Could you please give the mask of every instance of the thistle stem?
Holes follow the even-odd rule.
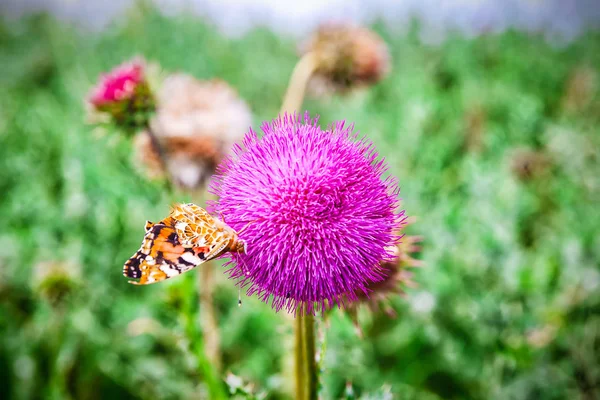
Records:
[[[307,85],[317,66],[317,58],[314,53],[309,52],[300,59],[293,70],[280,112],[282,113],[286,112],[291,113],[295,111],[300,111],[304,100],[305,92]]]
[[[190,343],[190,347],[197,360],[198,371],[202,376],[207,387],[211,399],[224,399],[226,398],[222,383],[217,372],[207,356],[203,338],[199,331],[197,317],[194,311],[194,300],[193,280],[190,276],[186,281],[186,292],[188,295],[185,299],[183,310],[183,315],[186,334]]]
[[[317,387],[318,383],[317,372],[317,364],[315,358],[315,340],[314,315],[304,315],[300,309],[296,318],[296,339],[295,343],[296,371],[296,400],[317,400]]]
[[[290,371],[294,365],[296,397],[298,399],[316,399],[316,366],[314,362],[314,321],[312,316],[306,318],[300,310],[295,320],[294,364],[291,361],[291,352],[292,344],[288,335],[285,340],[284,346],[287,350],[283,358],[283,371]],[[317,68],[317,58],[314,53],[308,52],[300,59],[293,70],[281,108],[279,113],[300,111],[304,100],[306,88],[310,79]],[[290,382],[285,388],[292,390],[292,377],[286,374],[286,382]],[[309,363],[305,354],[313,354]],[[309,327],[304,327],[308,318]],[[307,347],[306,343],[312,343],[311,348]],[[310,338],[305,337],[308,330]],[[313,395],[311,387],[315,388]],[[315,377],[312,382],[310,377]]]
[[[148,136],[150,140],[150,144],[152,148],[157,154],[161,169],[164,171],[166,177],[167,177],[166,181],[167,189],[171,190],[176,183],[173,176],[172,176],[167,167],[167,155],[164,148],[161,144],[160,141],[152,129],[149,122],[145,125],[145,131]]]
[[[150,144],[159,157],[158,157],[161,163],[161,167],[166,171],[166,156],[165,152],[158,139],[158,138],[148,123],[145,130],[150,140]]]
[[[198,278],[199,304],[202,334],[205,344],[205,350],[207,357],[211,362],[217,371],[220,371],[221,363],[220,341],[219,330],[214,304],[215,269],[218,267],[214,262],[208,262],[200,266],[198,273]],[[205,190],[201,190],[195,197],[193,193],[189,193],[192,198],[196,197],[199,204],[205,204],[211,195]]]
[[[305,364],[304,353],[304,342],[303,317],[299,314],[295,319],[295,382],[296,400],[302,400],[306,399],[306,389],[304,379]]]
[[[220,370],[221,362],[219,331],[214,307],[213,294],[215,275],[215,270],[216,266],[213,262],[209,262],[201,266],[198,276],[198,285],[200,292],[200,312],[202,333],[205,343],[206,354],[208,358],[217,370]]]

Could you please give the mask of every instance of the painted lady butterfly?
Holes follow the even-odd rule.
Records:
[[[206,210],[192,203],[174,205],[168,217],[155,224],[147,220],[145,227],[146,231],[141,248],[124,264],[123,275],[138,280],[128,282],[137,285],[145,285],[161,281],[181,274],[205,262],[218,257],[227,252],[246,252],[246,243],[238,238],[238,233],[222,221],[210,215]]]

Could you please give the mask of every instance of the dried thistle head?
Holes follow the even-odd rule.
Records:
[[[310,85],[313,91],[324,93],[334,91],[346,91],[351,88],[365,86],[376,83],[388,74],[390,67],[390,57],[387,45],[377,34],[367,28],[346,24],[327,24],[320,27],[302,48],[302,54],[310,53],[315,57],[316,67],[315,73]]]
[[[150,179],[159,179],[170,177],[177,186],[186,189],[201,188],[215,171],[218,164],[224,155],[223,144],[214,137],[170,137],[162,138],[161,145],[164,156],[164,162],[147,132],[145,131],[137,134],[134,139],[134,146],[135,164],[140,166],[143,173]]]
[[[220,139],[225,143],[231,144],[241,139],[251,124],[251,112],[245,101],[240,98],[236,90],[221,80],[201,81],[189,75],[179,73],[168,76],[164,81],[159,91],[157,100],[158,112],[151,122],[151,127],[157,136],[162,137],[177,136],[181,137],[200,136],[208,136]]]
[[[405,295],[405,287],[415,287],[416,285],[412,279],[412,273],[408,268],[420,267],[423,265],[422,260],[418,260],[413,257],[414,253],[420,251],[420,243],[424,239],[420,236],[416,236],[404,235],[398,244],[390,247],[390,251],[395,257],[390,260],[382,261],[380,265],[383,277],[383,280],[376,282],[371,282],[367,287],[367,294],[361,291],[356,291],[357,301],[350,302],[347,306],[345,310],[353,321],[359,334],[362,334],[357,319],[358,308],[362,304],[366,305],[373,313],[384,311],[391,317],[395,317],[396,314],[389,304],[389,297],[395,295]],[[414,222],[415,218],[407,218],[403,227]]]
[[[525,148],[517,148],[512,154],[510,160],[510,166],[513,173],[521,180],[525,181],[542,176],[546,173],[551,165],[550,157],[542,151]]]
[[[157,111],[151,122],[151,129],[158,141],[163,154],[158,154],[158,148],[147,133],[141,132],[136,138],[134,143],[136,156],[139,165],[143,165],[146,173],[151,178],[168,175],[176,185],[188,190],[203,187],[206,181],[214,172],[219,162],[242,137],[251,123],[251,114],[247,105],[227,83],[218,80],[200,81],[191,76],[183,74],[174,74],[165,79],[158,94]]]

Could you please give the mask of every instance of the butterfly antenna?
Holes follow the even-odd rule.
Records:
[[[236,234],[240,235],[253,223],[257,221],[254,220],[249,222]]]

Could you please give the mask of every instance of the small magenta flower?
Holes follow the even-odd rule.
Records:
[[[233,154],[220,165],[211,185],[211,191],[221,199],[212,205],[213,211],[222,213],[227,224],[237,230],[247,227],[241,235],[247,244],[247,254],[234,254],[228,265],[230,278],[241,280],[242,287],[249,284],[248,295],[256,294],[266,303],[272,295],[272,305],[277,311],[284,307],[291,312],[301,305],[300,312],[311,313],[357,299],[356,291],[368,292],[367,285],[383,278],[379,262],[395,258],[389,246],[398,240],[397,229],[402,219],[403,212],[398,213],[398,188],[394,177],[384,177],[388,165],[380,159],[371,142],[353,132],[353,127],[339,121],[327,130],[322,130],[307,112],[304,116],[286,115],[261,126],[264,133],[261,139],[252,129],[246,134],[242,145],[234,145]]]
[[[107,74],[101,76],[100,81],[94,89],[90,98],[91,103],[98,107],[102,107],[103,105],[128,99],[133,97],[137,85],[144,81],[144,72],[142,63],[136,60],[122,64],[116,67]]]
[[[106,113],[119,125],[126,128],[138,128],[147,124],[150,112],[154,111],[155,103],[146,76],[145,62],[141,59],[135,59],[118,66],[108,73],[101,76],[98,83],[92,90],[88,100],[93,109],[102,113]]]

